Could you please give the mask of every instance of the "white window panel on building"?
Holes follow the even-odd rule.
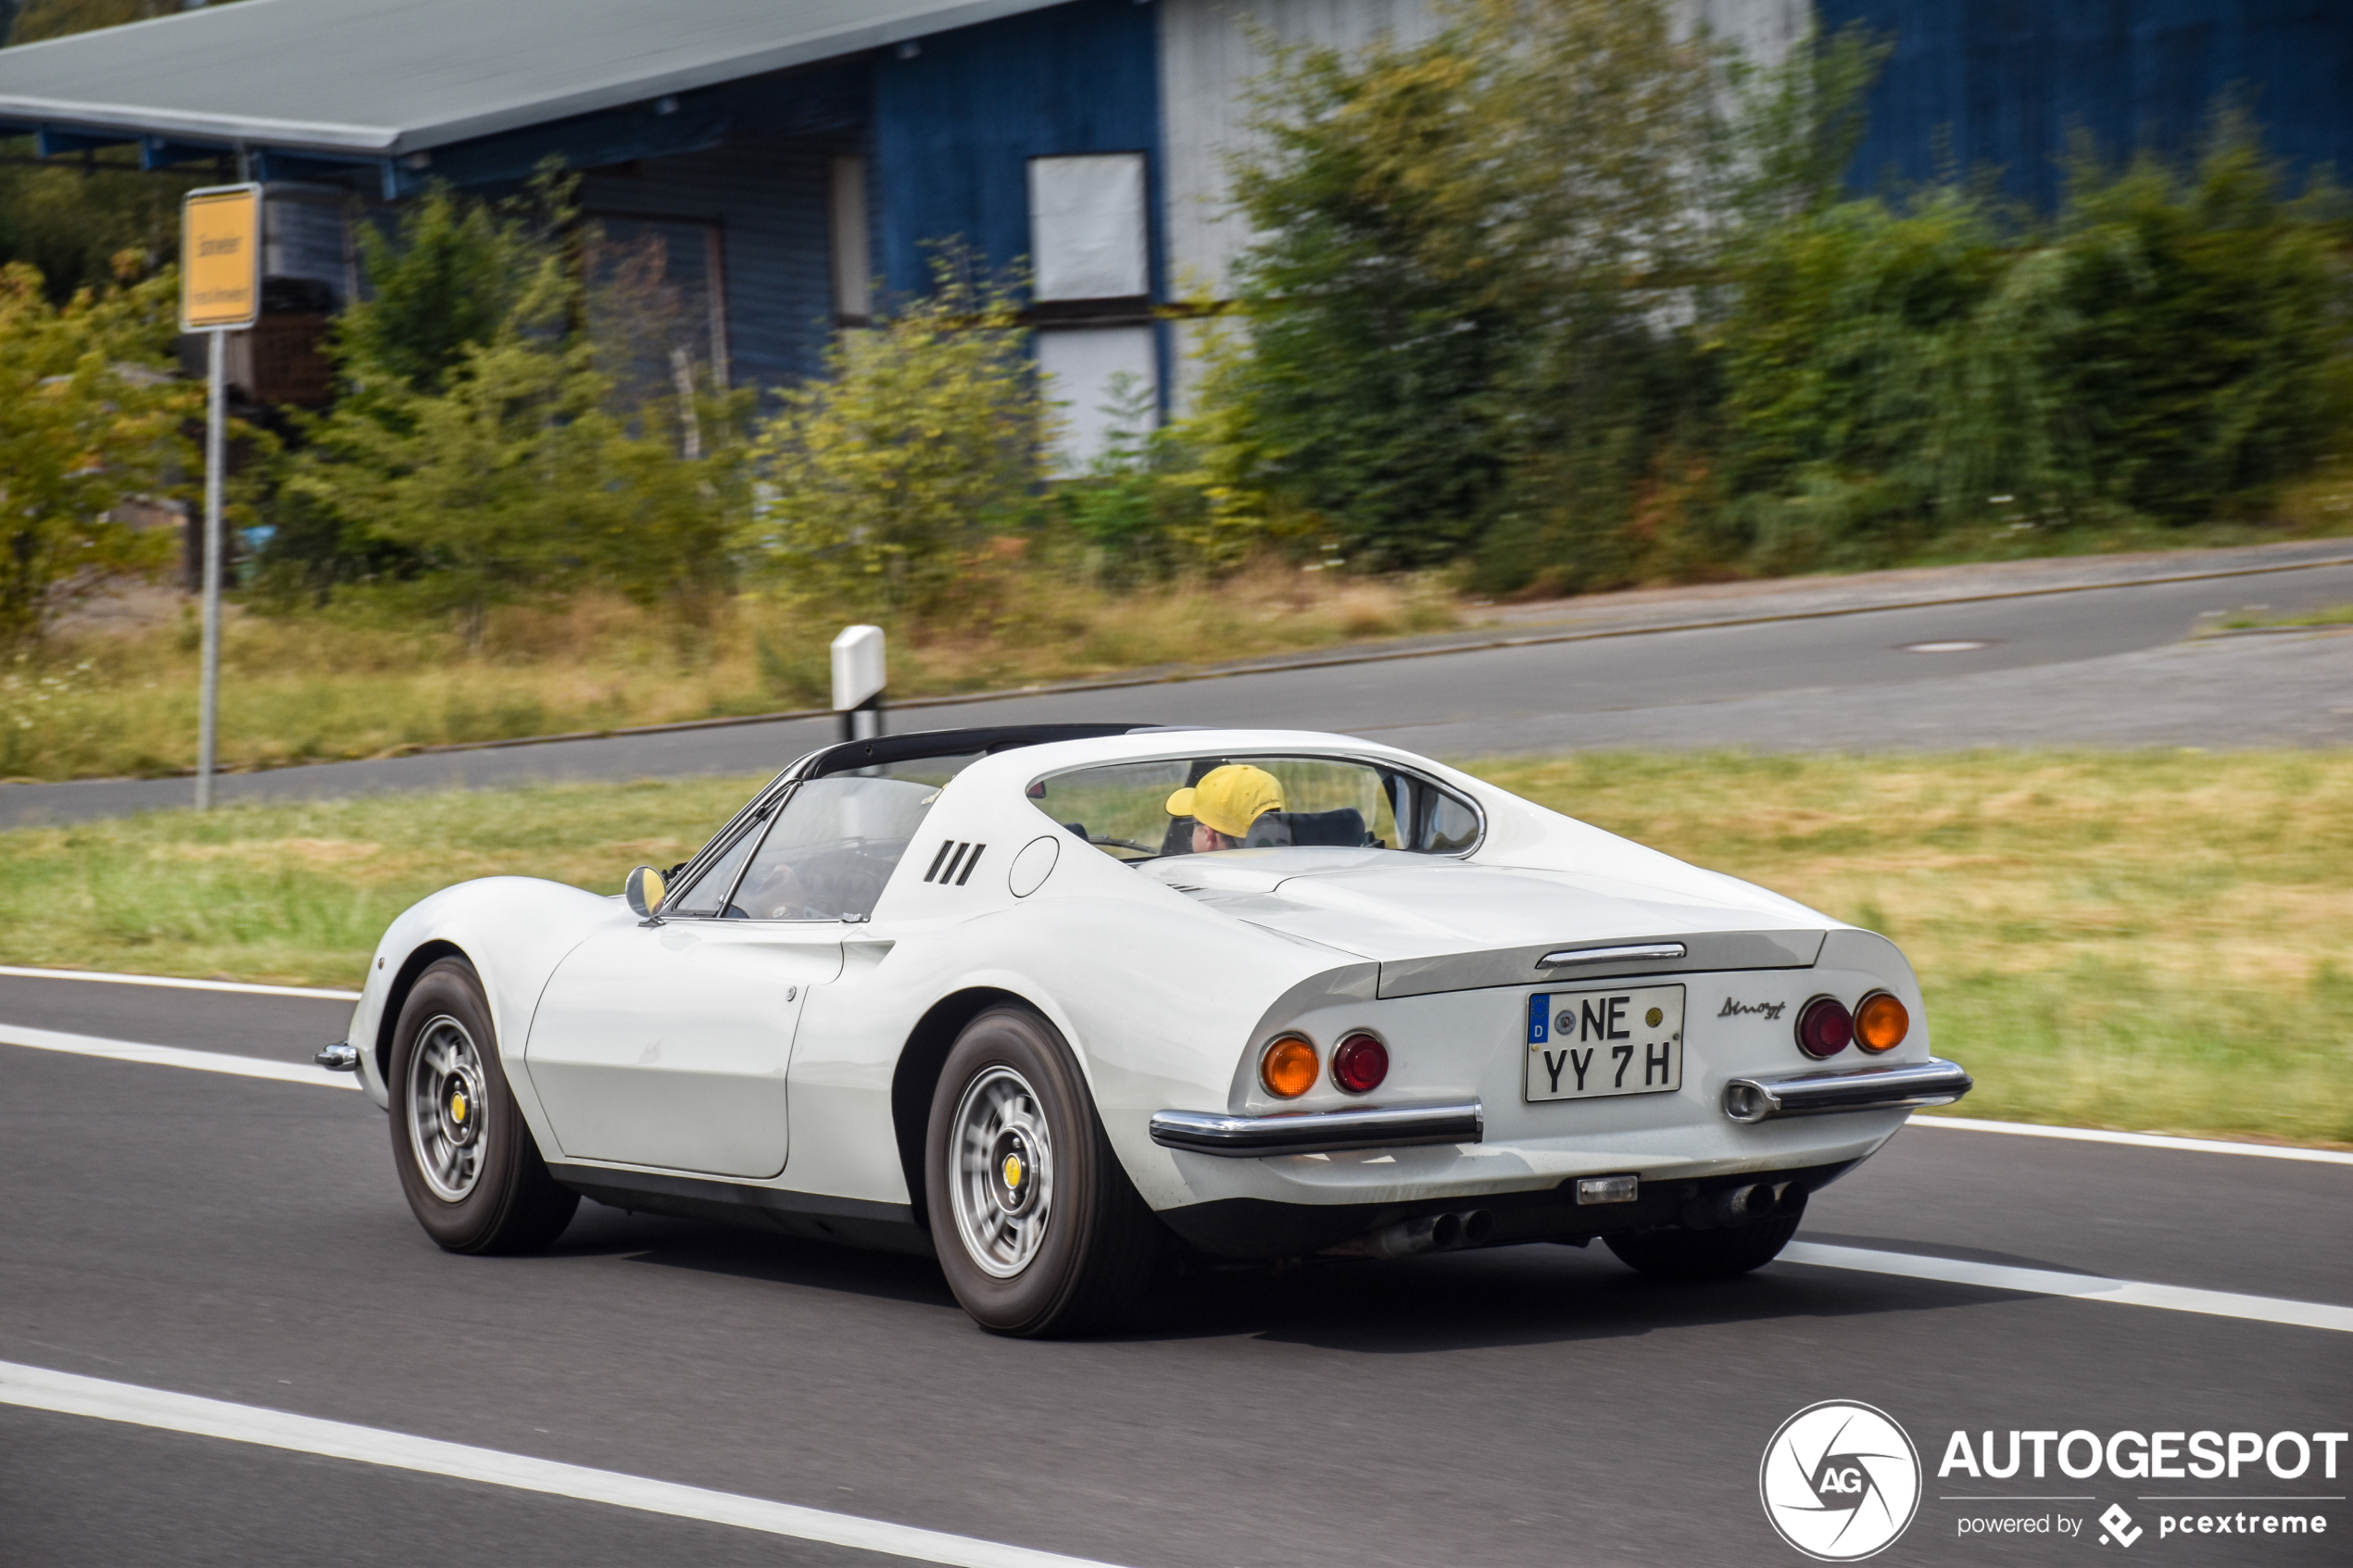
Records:
[[[846,324],[862,324],[872,313],[873,264],[871,256],[866,161],[862,157],[844,156],[832,158],[829,174],[830,257],[837,319]]]
[[[1150,292],[1145,160],[1140,152],[1032,158],[1028,164],[1034,298],[1052,302],[1139,297]]]
[[[1061,431],[1051,464],[1057,478],[1083,471],[1103,452],[1114,429],[1128,418],[1120,411],[1121,405],[1138,405],[1142,417],[1135,422],[1147,429],[1155,424],[1158,386],[1156,336],[1151,325],[1042,328],[1037,334],[1037,359],[1049,400],[1058,405]]]

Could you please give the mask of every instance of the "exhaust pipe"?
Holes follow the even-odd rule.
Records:
[[[1680,1217],[1684,1227],[1695,1230],[1732,1228],[1756,1223],[1788,1213],[1803,1211],[1806,1191],[1793,1182],[1755,1183],[1691,1199],[1683,1205]]]
[[[1362,1246],[1366,1255],[1390,1261],[1428,1251],[1443,1251],[1484,1244],[1492,1232],[1492,1218],[1487,1210],[1466,1210],[1416,1218],[1395,1223],[1365,1236]]]

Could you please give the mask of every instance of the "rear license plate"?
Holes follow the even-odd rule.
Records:
[[[1676,1091],[1680,1087],[1683,1047],[1684,986],[1668,985],[1544,994],[1529,997],[1523,1098],[1529,1102]]]

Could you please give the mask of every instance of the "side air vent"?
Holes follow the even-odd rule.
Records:
[[[944,839],[924,878],[925,882],[962,886],[966,883],[980,861],[988,845]]]

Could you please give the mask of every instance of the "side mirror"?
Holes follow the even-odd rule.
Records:
[[[651,920],[666,894],[665,883],[661,872],[648,866],[640,865],[631,871],[624,884],[623,897],[629,908],[642,920]]]

